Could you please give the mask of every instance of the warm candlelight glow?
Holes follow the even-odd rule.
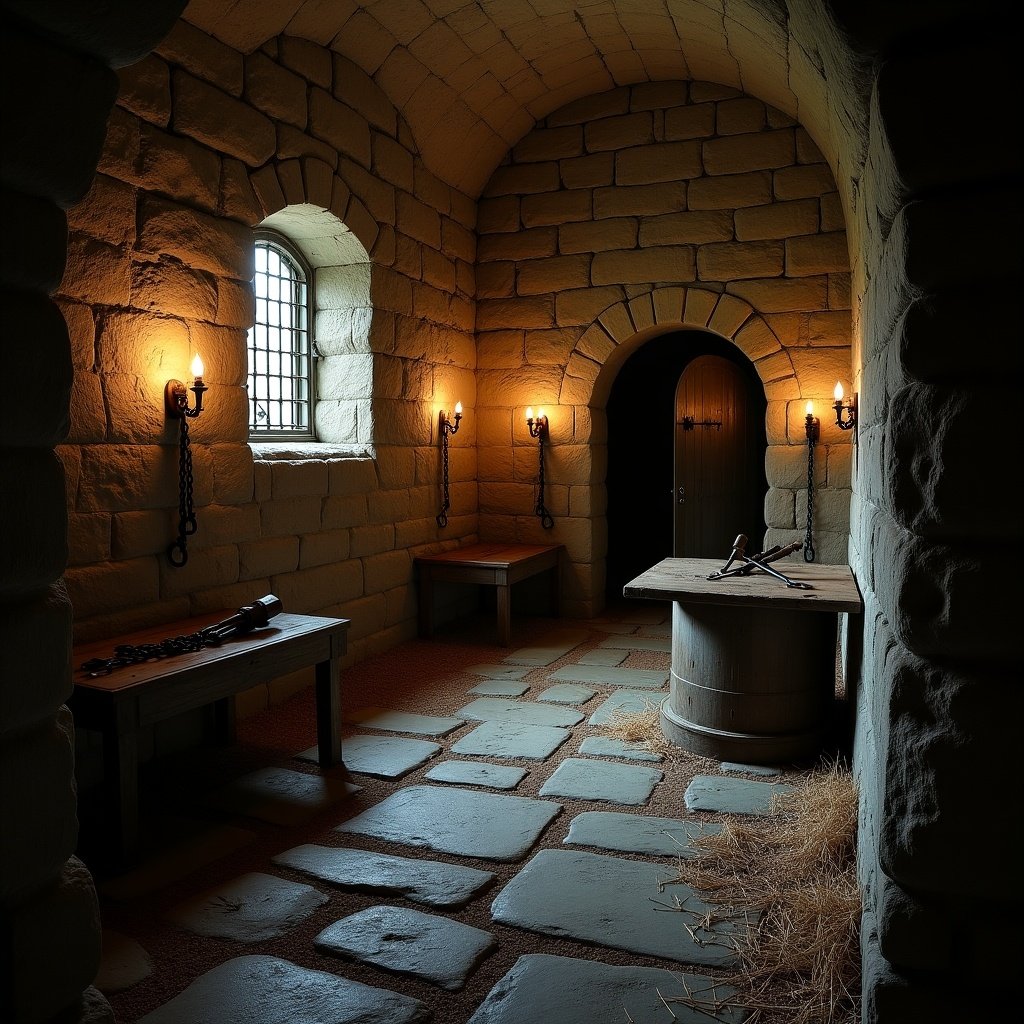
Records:
[[[532,407],[527,407],[526,412],[526,418],[528,421],[534,419]]]
[[[454,410],[455,415],[460,416],[462,415],[462,406],[461,402],[456,402]]]
[[[544,418],[543,410],[539,408],[538,409],[537,414],[537,418],[540,419]]]
[[[196,354],[191,363],[191,372],[194,378],[198,380],[202,380],[204,373],[204,365],[200,356]]]
[[[843,400],[844,395],[844,391],[841,382],[837,381],[834,391],[834,397],[835,401],[840,402]]]
[[[813,416],[813,402],[809,399],[806,404],[806,416]]]

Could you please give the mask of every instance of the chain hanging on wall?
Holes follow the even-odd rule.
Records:
[[[439,415],[439,429],[441,437],[442,453],[442,473],[443,495],[442,506],[436,518],[437,525],[442,529],[448,525],[447,513],[450,507],[449,478],[449,460],[448,439],[449,435],[453,435],[458,431],[462,414],[462,405],[460,401],[455,405],[454,414],[454,423],[443,409]]]
[[[526,421],[530,435],[538,440],[539,463],[538,488],[534,513],[540,518],[542,527],[550,530],[554,525],[554,521],[544,502],[545,483],[544,466],[544,443],[548,436],[548,418],[539,409],[536,420],[533,416],[532,409],[528,408]]]
[[[804,560],[809,563],[815,561],[815,550],[813,544],[812,534],[814,501],[814,449],[819,436],[819,420],[813,416],[811,403],[808,401],[805,421],[808,455],[806,529],[803,547]]]
[[[182,567],[188,562],[187,538],[197,532],[197,522],[194,509],[194,480],[188,421],[183,415],[180,419],[179,450],[179,506],[178,537],[167,549],[168,558],[174,567]]]

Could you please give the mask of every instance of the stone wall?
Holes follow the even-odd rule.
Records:
[[[479,205],[477,291],[480,531],[492,538],[565,543],[571,565],[565,587],[567,612],[583,616],[598,612],[604,600],[606,429],[604,407],[613,378],[629,354],[650,337],[686,326],[706,329],[734,342],[755,366],[767,393],[767,542],[802,540],[805,525],[807,465],[804,423],[806,400],[814,400],[822,431],[816,462],[815,543],[819,562],[845,562],[850,499],[851,437],[837,428],[829,407],[836,379],[852,384],[849,262],[843,214],[832,173],[809,136],[792,119],[754,98],[711,83],[662,82],[625,87],[574,102],[551,114],[517,144],[490,180]],[[523,423],[526,406],[543,407],[551,422],[546,501],[556,521],[548,532],[532,514],[537,455]]]
[[[96,638],[209,610],[232,608],[272,591],[288,610],[350,618],[349,662],[414,635],[413,557],[476,535],[474,290],[475,204],[424,170],[404,120],[374,83],[349,61],[314,43],[284,36],[245,56],[180,21],[152,55],[123,71],[95,183],[70,216],[69,258],[57,300],[71,330],[74,375],[69,436],[58,450],[67,474],[70,566],[65,577],[79,639]],[[247,443],[245,334],[252,321],[252,228],[268,219],[339,253],[319,261],[316,337],[324,357],[319,363],[318,443],[296,445]],[[194,351],[205,359],[207,391],[203,415],[190,423],[198,526],[184,569],[171,566],[164,552],[177,533],[177,423],[165,418],[162,394],[167,378],[186,379]],[[436,417],[459,399],[467,412],[451,448],[452,512],[444,532],[434,522],[441,501]],[[366,271],[362,298],[342,308],[339,274],[358,275]],[[248,696],[243,708],[266,702],[267,693]]]

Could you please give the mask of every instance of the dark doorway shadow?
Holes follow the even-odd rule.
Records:
[[[685,329],[660,335],[644,344],[626,361],[613,383],[607,405],[608,439],[607,495],[608,549],[606,568],[606,599],[611,605],[623,602],[622,586],[661,560],[673,556],[673,538],[677,497],[674,489],[675,397],[677,384],[685,367],[700,356],[717,355],[741,368],[747,383],[747,399],[751,418],[760,425],[759,445],[747,465],[736,471],[755,475],[762,505],[752,544],[759,545],[764,533],[763,497],[767,490],[764,463],[765,448],[764,420],[767,404],[762,384],[751,362],[733,344],[708,331]],[[722,522],[723,560],[728,556],[730,542],[738,530],[734,523]]]

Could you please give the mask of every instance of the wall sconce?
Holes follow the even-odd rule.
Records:
[[[449,470],[448,437],[458,432],[462,415],[462,407],[461,402],[457,402],[454,408],[454,421],[449,418],[445,410],[441,410],[439,414],[439,431],[441,439],[442,451],[443,499],[441,510],[436,517],[436,522],[440,528],[446,527],[448,522],[447,512],[450,507],[449,488]]]
[[[203,380],[204,366],[198,353],[192,361],[191,370],[194,379],[191,389],[195,397],[195,405],[189,408],[186,385],[175,379],[168,380],[165,387],[165,407],[168,417],[179,419],[179,516],[178,537],[167,549],[168,558],[174,567],[183,567],[188,560],[187,537],[198,531],[193,502],[193,475],[188,420],[199,416],[202,411],[203,395],[208,389]]]
[[[528,407],[526,411],[526,422],[531,437],[538,439],[539,459],[538,492],[535,513],[541,520],[541,524],[544,529],[551,529],[554,524],[553,518],[547,509],[544,502],[545,481],[544,472],[544,444],[548,437],[548,418],[544,415],[542,410],[538,409],[537,418],[534,417],[532,408]]]
[[[813,413],[813,402],[808,400],[806,404],[805,427],[808,452],[806,529],[803,547],[803,554],[806,562],[812,562],[816,559],[812,536],[814,491],[814,448],[819,438],[820,430],[820,421]]]
[[[834,399],[833,408],[836,414],[836,422],[838,427],[843,430],[848,430],[856,427],[857,417],[857,394],[855,393],[851,399],[844,401],[844,392],[841,382],[837,382],[834,392]]]

